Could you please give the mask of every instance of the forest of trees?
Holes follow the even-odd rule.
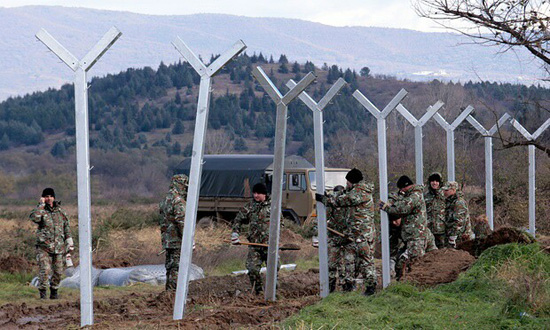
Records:
[[[227,93],[212,97],[209,128],[227,130],[237,152],[246,150],[246,138],[272,138],[274,134],[275,116],[275,105],[250,74],[255,65],[265,66],[272,80],[282,92],[288,89],[283,85],[289,77],[298,82],[307,72],[313,71],[319,76],[314,88],[307,91],[316,99],[320,99],[338,78],[343,77],[348,83],[325,114],[325,129],[328,150],[333,136],[340,130],[364,132],[374,119],[370,115],[365,115],[351,95],[358,88],[367,93],[372,100],[384,102],[386,94],[396,93],[401,87],[418,89],[430,84],[399,81],[391,77],[372,77],[367,67],[362,68],[360,76],[354,70],[340,68],[335,65],[317,68],[310,62],[301,65],[296,62],[290,63],[285,55],[281,55],[277,62],[261,54],[250,56],[246,54],[239,56],[221,71],[220,75],[228,75],[232,84],[237,86],[238,93]],[[89,96],[90,129],[91,133],[90,147],[104,150],[117,149],[121,151],[134,148],[163,147],[168,154],[177,155],[185,152],[187,146],[178,145],[167,137],[152,141],[147,134],[162,129],[170,129],[172,135],[179,135],[185,132],[184,122],[192,123],[195,117],[197,88],[200,78],[187,63],[180,62],[170,65],[160,64],[157,70],[147,67],[140,69],[129,69],[121,73],[91,79]],[[10,98],[0,104],[0,150],[6,150],[12,147],[36,145],[42,142],[47,134],[65,132],[65,139],[56,143],[49,152],[56,157],[64,157],[74,142],[74,93],[72,85],[67,84],[56,90],[52,89],[20,97]],[[537,100],[550,100],[550,90],[542,87],[484,82],[478,83],[469,82],[460,87],[486,103],[498,103],[498,110],[513,112],[519,121],[528,120],[526,114],[537,112]],[[313,125],[310,110],[300,102],[292,102],[289,107],[289,140],[303,143],[299,150],[302,154],[312,147]],[[214,86],[218,89],[229,89],[223,86]],[[432,85],[442,83],[435,80]]]

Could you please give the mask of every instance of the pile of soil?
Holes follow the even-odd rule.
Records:
[[[33,265],[28,261],[24,258],[16,256],[8,256],[0,259],[0,271],[11,273],[28,273],[32,272]]]
[[[428,252],[424,256],[413,261],[410,271],[403,276],[402,281],[410,282],[420,286],[432,286],[452,282],[457,278],[460,273],[465,271],[474,263],[475,258],[466,251],[445,248]]]
[[[265,302],[262,294],[258,296],[245,291],[250,286],[246,275],[234,276],[212,277],[190,283],[185,319],[178,321],[172,320],[174,294],[158,291],[161,293],[131,293],[121,298],[94,299],[94,328],[103,329],[144,327],[148,325],[157,328],[214,329],[223,329],[244,327],[249,328],[269,328],[273,323],[283,320],[301,309],[318,301],[318,274],[312,271],[280,275],[276,302]],[[37,329],[77,327],[80,323],[80,307],[78,301],[66,301],[62,298],[54,304],[43,304],[32,308],[26,304],[7,304],[0,307],[0,328],[18,328]]]
[[[527,233],[521,230],[515,228],[503,227],[492,233],[485,238],[472,240],[461,243],[457,248],[458,249],[466,251],[473,256],[477,257],[484,251],[492,246],[511,243],[530,244],[535,242],[535,239]]]

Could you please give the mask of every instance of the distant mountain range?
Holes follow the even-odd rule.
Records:
[[[374,74],[390,75],[414,80],[441,79],[457,81],[482,80],[527,83],[535,82],[542,73],[537,64],[523,51],[498,54],[498,48],[475,45],[468,39],[451,33],[426,33],[403,29],[364,27],[336,27],[294,19],[274,18],[258,18],[213,14],[200,14],[180,16],[156,16],[121,12],[74,8],[43,6],[29,6],[14,8],[0,8],[0,100],[60,85],[72,81],[72,71],[34,37],[40,28],[44,28],[78,58],[82,58],[112,25],[122,30],[123,35],[89,72],[90,77],[118,72],[131,67],[158,66],[160,62],[173,63],[181,59],[171,43],[177,36],[181,37],[193,51],[208,60],[211,55],[223,52],[240,38],[248,45],[247,54],[261,53],[268,57],[272,54],[276,61],[280,54],[285,54],[292,61],[304,62],[310,61],[319,66],[336,64],[341,67],[359,70],[367,65]]]

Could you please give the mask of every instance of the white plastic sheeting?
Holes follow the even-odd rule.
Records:
[[[162,263],[161,265],[144,265],[120,268],[100,269],[92,267],[92,286],[126,286],[137,282],[155,285],[164,285],[166,281],[166,271],[165,267]],[[60,286],[65,287],[78,289],[80,286],[80,267],[66,269],[66,275],[69,276],[61,281]],[[196,265],[191,264],[190,275],[190,280],[205,278],[203,269]],[[39,278],[35,277],[31,282],[31,286],[37,286]]]

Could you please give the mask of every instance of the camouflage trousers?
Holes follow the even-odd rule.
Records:
[[[434,235],[435,241],[435,243],[439,249],[444,248],[448,246],[447,241],[447,236],[444,234],[436,234]]]
[[[166,291],[175,291],[177,287],[177,283],[179,267],[180,256],[181,250],[177,248],[166,248],[166,258],[165,262],[166,274],[166,283],[165,287]]]
[[[438,247],[435,239],[435,235],[433,235],[431,231],[428,230],[427,232],[426,243],[426,251],[424,252],[429,252],[435,250],[437,250],[439,246]]]
[[[64,254],[57,254],[49,253],[43,249],[37,246],[37,259],[39,266],[39,275],[38,277],[39,281],[38,288],[41,290],[46,290],[48,286],[54,289],[58,289],[59,285],[63,272],[64,264],[63,266],[64,258]]]
[[[344,280],[344,263],[345,253],[347,246],[339,241],[329,238],[328,243],[328,261],[329,281],[334,287],[339,277],[341,284]]]
[[[351,243],[345,251],[344,262],[344,275],[343,273],[344,284],[353,284],[355,279],[360,276],[362,276],[365,286],[377,285],[377,276],[374,261],[374,252],[375,254],[374,240],[367,240],[360,243]]]
[[[396,263],[396,268],[397,278],[399,279],[404,273],[408,268],[411,262],[416,258],[422,257],[425,254],[428,243],[426,238],[419,238],[406,242],[406,248],[404,252],[400,255]]]
[[[267,265],[268,253],[268,249],[261,247],[255,247],[249,246],[248,253],[246,262],[246,266],[251,285],[257,294],[263,290],[262,285],[261,268],[264,263]],[[279,256],[278,255],[277,264],[277,271],[280,267]]]

